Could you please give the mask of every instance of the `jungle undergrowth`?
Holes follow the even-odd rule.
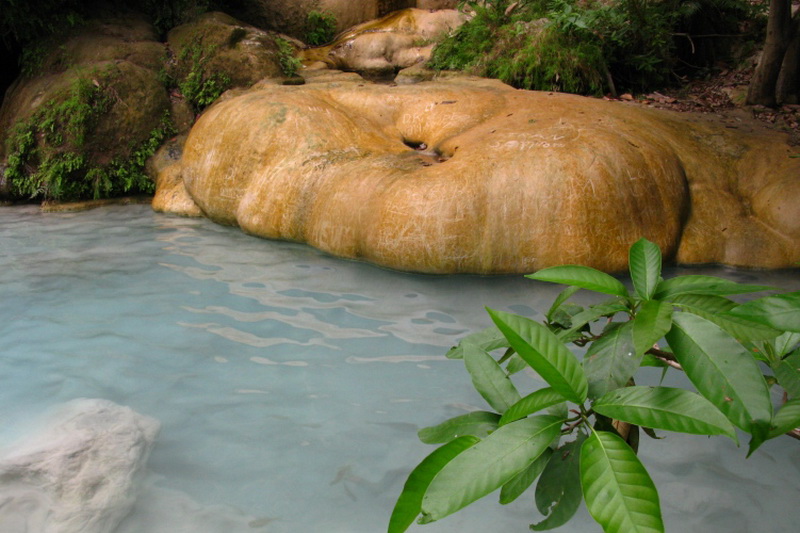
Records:
[[[436,69],[464,70],[479,75],[497,78],[518,88],[568,92],[591,95],[629,91],[645,91],[675,83],[687,70],[696,73],[715,65],[717,61],[731,53],[732,46],[748,36],[739,31],[745,21],[760,20],[755,8],[743,0],[622,0],[615,2],[564,0],[488,0],[484,2],[466,1],[461,4],[475,15],[435,48],[429,66]],[[758,25],[751,24],[750,35],[756,36]]]

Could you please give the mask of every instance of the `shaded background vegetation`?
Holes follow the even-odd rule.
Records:
[[[642,91],[680,82],[689,76],[704,75],[720,62],[745,53],[761,37],[765,21],[763,5],[741,0],[621,0],[612,2],[603,0],[534,0],[513,2],[509,0],[489,0],[485,2],[464,2],[475,11],[475,17],[436,48],[431,65],[435,68],[467,70],[476,74],[498,78],[518,88],[561,91],[595,95],[618,91]]]

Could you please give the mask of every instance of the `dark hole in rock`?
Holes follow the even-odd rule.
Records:
[[[405,139],[403,141],[405,145],[415,150],[423,151],[427,149],[427,143],[420,141],[416,141]]]
[[[404,139],[403,143],[410,148],[418,152],[418,156],[423,166],[430,166],[437,163],[442,163],[448,160],[451,157],[442,153],[436,148],[431,148],[423,141]]]

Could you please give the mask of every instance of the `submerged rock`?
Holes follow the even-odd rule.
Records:
[[[138,476],[146,463],[160,424],[155,420],[108,401],[82,399],[65,404],[41,431],[16,445],[0,460],[0,523],[5,533],[112,533],[131,510],[135,501]]]
[[[791,267],[800,257],[800,163],[782,135],[746,133],[692,117],[578,96],[516,90],[491,80],[452,79],[406,86],[391,86],[339,81],[297,87],[262,85],[213,106],[190,132],[181,161],[169,169],[172,187],[157,190],[156,208],[185,215],[199,210],[213,220],[262,237],[305,242],[338,256],[366,260],[395,269],[436,273],[524,273],[559,264],[579,263],[611,272],[626,269],[628,247],[642,236],[659,244],[666,258],[683,263],[717,262],[748,267]]]

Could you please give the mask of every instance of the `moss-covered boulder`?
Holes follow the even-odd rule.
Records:
[[[212,12],[202,15],[193,21],[174,28],[168,33],[168,43],[171,57],[167,71],[183,97],[195,111],[199,111],[217,99],[224,90],[235,87],[247,87],[266,77],[281,77],[286,74],[281,66],[282,55],[290,55],[302,44],[296,43],[281,51],[280,42],[285,36],[255,28],[221,12]]]
[[[150,24],[137,14],[120,14],[88,22],[79,28],[32,48],[24,74],[7,90],[0,113],[0,163],[3,167],[2,191],[13,198],[44,198],[69,199],[98,197],[152,191],[154,182],[143,173],[144,160],[170,131],[167,116],[171,104],[166,91],[158,76],[165,48],[158,42]]]
[[[683,263],[717,262],[750,267],[789,267],[800,260],[800,160],[781,134],[766,132],[747,133],[697,118],[578,96],[516,90],[492,80],[452,80],[395,86],[339,81],[294,87],[264,84],[215,105],[202,116],[189,135],[181,161],[169,168],[169,187],[157,190],[156,208],[185,215],[200,212],[220,223],[239,226],[248,233],[268,238],[305,242],[338,256],[365,260],[396,269],[436,273],[526,273],[557,264],[578,263],[613,272],[626,269],[628,247],[642,236],[658,244],[667,258]]]

